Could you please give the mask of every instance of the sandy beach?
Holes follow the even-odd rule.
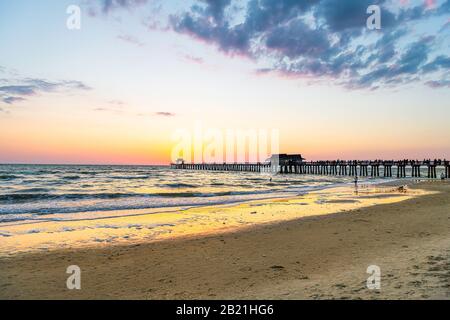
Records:
[[[318,215],[295,218],[288,213],[302,206],[286,206],[286,201],[306,201],[300,199],[275,201],[266,199],[264,205],[242,208],[238,210],[252,210],[249,216],[256,216],[270,204],[270,213],[287,210],[289,218],[275,223],[271,219],[247,228],[225,228],[204,234],[137,242],[131,245],[100,245],[96,247],[76,247],[37,252],[18,253],[0,258],[0,299],[245,299],[450,299],[450,186],[449,182],[431,181],[412,185],[403,200],[358,207],[349,201],[337,200],[328,204],[335,212],[325,210]],[[66,285],[66,268],[70,265],[79,265],[82,271],[82,290],[67,290]],[[369,290],[366,286],[368,265],[378,265],[381,270],[381,290]],[[410,197],[407,194],[421,191],[421,195]],[[225,210],[237,210],[230,205]]]

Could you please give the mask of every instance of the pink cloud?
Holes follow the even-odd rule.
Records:
[[[400,4],[403,6],[405,6],[409,5],[409,0],[400,0]]]
[[[435,7],[435,0],[425,0],[425,5],[427,9],[431,9]]]

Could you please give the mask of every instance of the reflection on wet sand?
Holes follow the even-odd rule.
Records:
[[[355,193],[353,187],[340,187],[313,192],[289,198],[260,200],[234,204],[199,207],[188,209],[174,208],[164,210],[150,209],[118,211],[111,212],[107,218],[95,218],[95,212],[89,214],[89,218],[69,221],[40,221],[36,222],[1,224],[0,229],[0,235],[3,239],[0,243],[0,255],[12,255],[20,252],[39,251],[45,251],[64,248],[106,246],[139,243],[184,237],[189,237],[219,233],[270,223],[290,220],[303,217],[328,214],[353,210],[359,208],[402,201],[417,196],[429,193],[429,191],[413,190],[406,191],[391,187],[359,186],[359,192]]]

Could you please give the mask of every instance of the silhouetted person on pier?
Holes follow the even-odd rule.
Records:
[[[441,176],[441,180],[445,180],[445,175],[442,171]]]

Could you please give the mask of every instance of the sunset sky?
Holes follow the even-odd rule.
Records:
[[[0,0],[0,163],[151,164],[168,164],[173,144],[172,135],[178,129],[193,130],[196,123],[205,128],[230,129],[278,129],[280,133],[280,152],[301,153],[308,159],[352,159],[450,157],[450,0],[404,1],[362,0],[286,0],[212,1],[112,0],[106,1]],[[372,4],[381,5],[381,30],[370,30],[366,28],[367,7]],[[81,9],[81,30],[69,30],[66,25],[68,5],[78,5]]]

